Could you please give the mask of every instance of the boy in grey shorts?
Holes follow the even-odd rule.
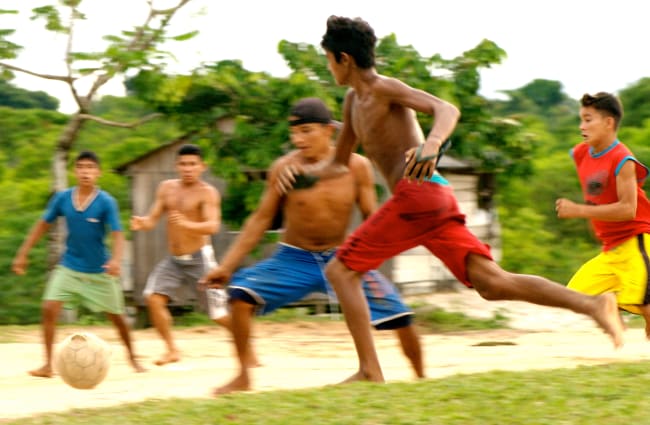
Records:
[[[149,276],[143,294],[146,299],[154,293],[161,294],[178,303],[184,303],[190,298],[194,297],[196,293],[196,282],[206,273],[217,265],[212,245],[205,245],[196,253],[176,256],[171,255],[159,262]],[[211,320],[217,321],[228,315],[227,302],[227,295],[225,289],[210,289],[206,291],[208,314]]]
[[[144,294],[152,323],[165,343],[167,350],[154,364],[162,365],[180,360],[180,351],[176,346],[172,337],[172,317],[167,307],[170,300],[183,302],[195,289],[197,280],[211,265],[216,263],[209,237],[219,231],[221,217],[220,204],[221,200],[218,191],[200,177],[207,167],[203,159],[201,150],[197,145],[187,144],[178,148],[176,160],[176,171],[179,178],[164,180],[159,184],[154,202],[146,216],[132,216],[131,221],[131,229],[135,231],[153,229],[163,214],[167,215],[166,227],[169,256],[160,262],[150,274]],[[229,329],[230,321],[222,304],[224,293],[208,293],[210,316],[213,320]]]

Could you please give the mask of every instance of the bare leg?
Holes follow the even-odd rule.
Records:
[[[147,298],[150,318],[156,329],[166,345],[167,351],[162,357],[154,362],[157,365],[163,365],[169,363],[180,361],[180,353],[175,344],[171,333],[171,329],[173,321],[167,306],[169,300],[167,296],[154,293]]]
[[[360,274],[349,269],[335,257],[328,264],[326,268],[326,274],[336,293],[343,311],[347,326],[353,338],[359,361],[359,371],[343,382],[349,382],[361,380],[380,382],[385,382],[375,348],[370,323],[370,315],[367,302],[362,287]]]
[[[112,322],[117,329],[119,333],[120,337],[124,344],[127,350],[130,363],[136,372],[140,373],[146,371],[146,369],[140,365],[135,356],[131,341],[129,328],[123,315],[108,313],[107,312],[107,316]]]
[[[229,382],[213,391],[213,395],[217,396],[234,392],[250,390],[251,385],[248,371],[249,367],[248,363],[250,356],[248,352],[249,350],[250,333],[254,306],[243,301],[239,300],[233,300],[231,304],[231,327],[235,346],[240,367],[240,371],[238,375]]]
[[[646,338],[650,340],[650,305],[639,305],[639,308],[643,317],[645,321],[645,326]]]
[[[42,329],[45,349],[46,363],[41,367],[28,372],[31,376],[51,378],[53,375],[52,361],[53,357],[53,346],[55,335],[57,321],[63,304],[61,301],[47,300],[43,302],[42,309]]]
[[[467,259],[467,266],[468,276],[470,281],[482,297],[488,300],[518,300],[546,306],[564,308],[572,311],[590,316],[612,339],[615,347],[620,347],[623,343],[623,330],[618,312],[616,297],[612,292],[596,296],[589,296],[569,289],[562,285],[538,276],[517,274],[504,271],[495,262],[477,254],[470,254]]]
[[[248,349],[248,354],[247,365],[249,368],[253,368],[261,366],[261,364],[258,359],[252,345],[249,340]],[[213,320],[216,324],[220,325],[227,329],[232,335],[233,333],[232,322],[232,318],[230,314]]]
[[[418,378],[422,378],[425,376],[422,355],[422,351],[418,333],[417,332],[414,325],[410,325],[395,330],[400,342],[402,350],[411,363],[415,373]]]

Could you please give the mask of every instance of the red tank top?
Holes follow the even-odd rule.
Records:
[[[639,162],[625,145],[617,140],[603,152],[592,154],[590,145],[585,142],[576,145],[572,151],[572,156],[576,164],[577,170],[583,193],[585,203],[592,205],[599,205],[610,204],[618,201],[616,182],[616,177],[624,163],[629,160],[633,161],[636,165],[637,187],[637,209],[635,219],[626,221],[612,221],[590,220],[598,239],[602,242],[604,251],[609,250],[638,234],[650,233],[650,202],[641,186],[648,175],[648,168]]]

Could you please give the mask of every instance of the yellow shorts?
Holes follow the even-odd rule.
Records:
[[[577,271],[568,284],[568,288],[590,295],[594,295],[615,291],[619,307],[632,313],[641,314],[638,306],[650,303],[649,284],[649,271],[650,265],[647,251],[650,247],[650,234],[642,234],[629,239],[612,250],[601,253],[587,262]]]

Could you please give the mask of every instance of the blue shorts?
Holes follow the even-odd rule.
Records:
[[[332,302],[336,302],[336,296],[325,276],[324,272],[327,262],[334,257],[335,249],[320,252],[306,250],[280,243],[272,256],[250,267],[241,269],[233,275],[229,289],[230,300],[237,299],[258,306],[258,315],[267,314],[279,308],[302,299],[313,292],[328,294]],[[363,274],[363,287],[369,306],[371,317],[371,324],[378,329],[396,329],[410,325],[413,313],[402,301],[397,290],[389,280],[376,270],[372,270]]]

